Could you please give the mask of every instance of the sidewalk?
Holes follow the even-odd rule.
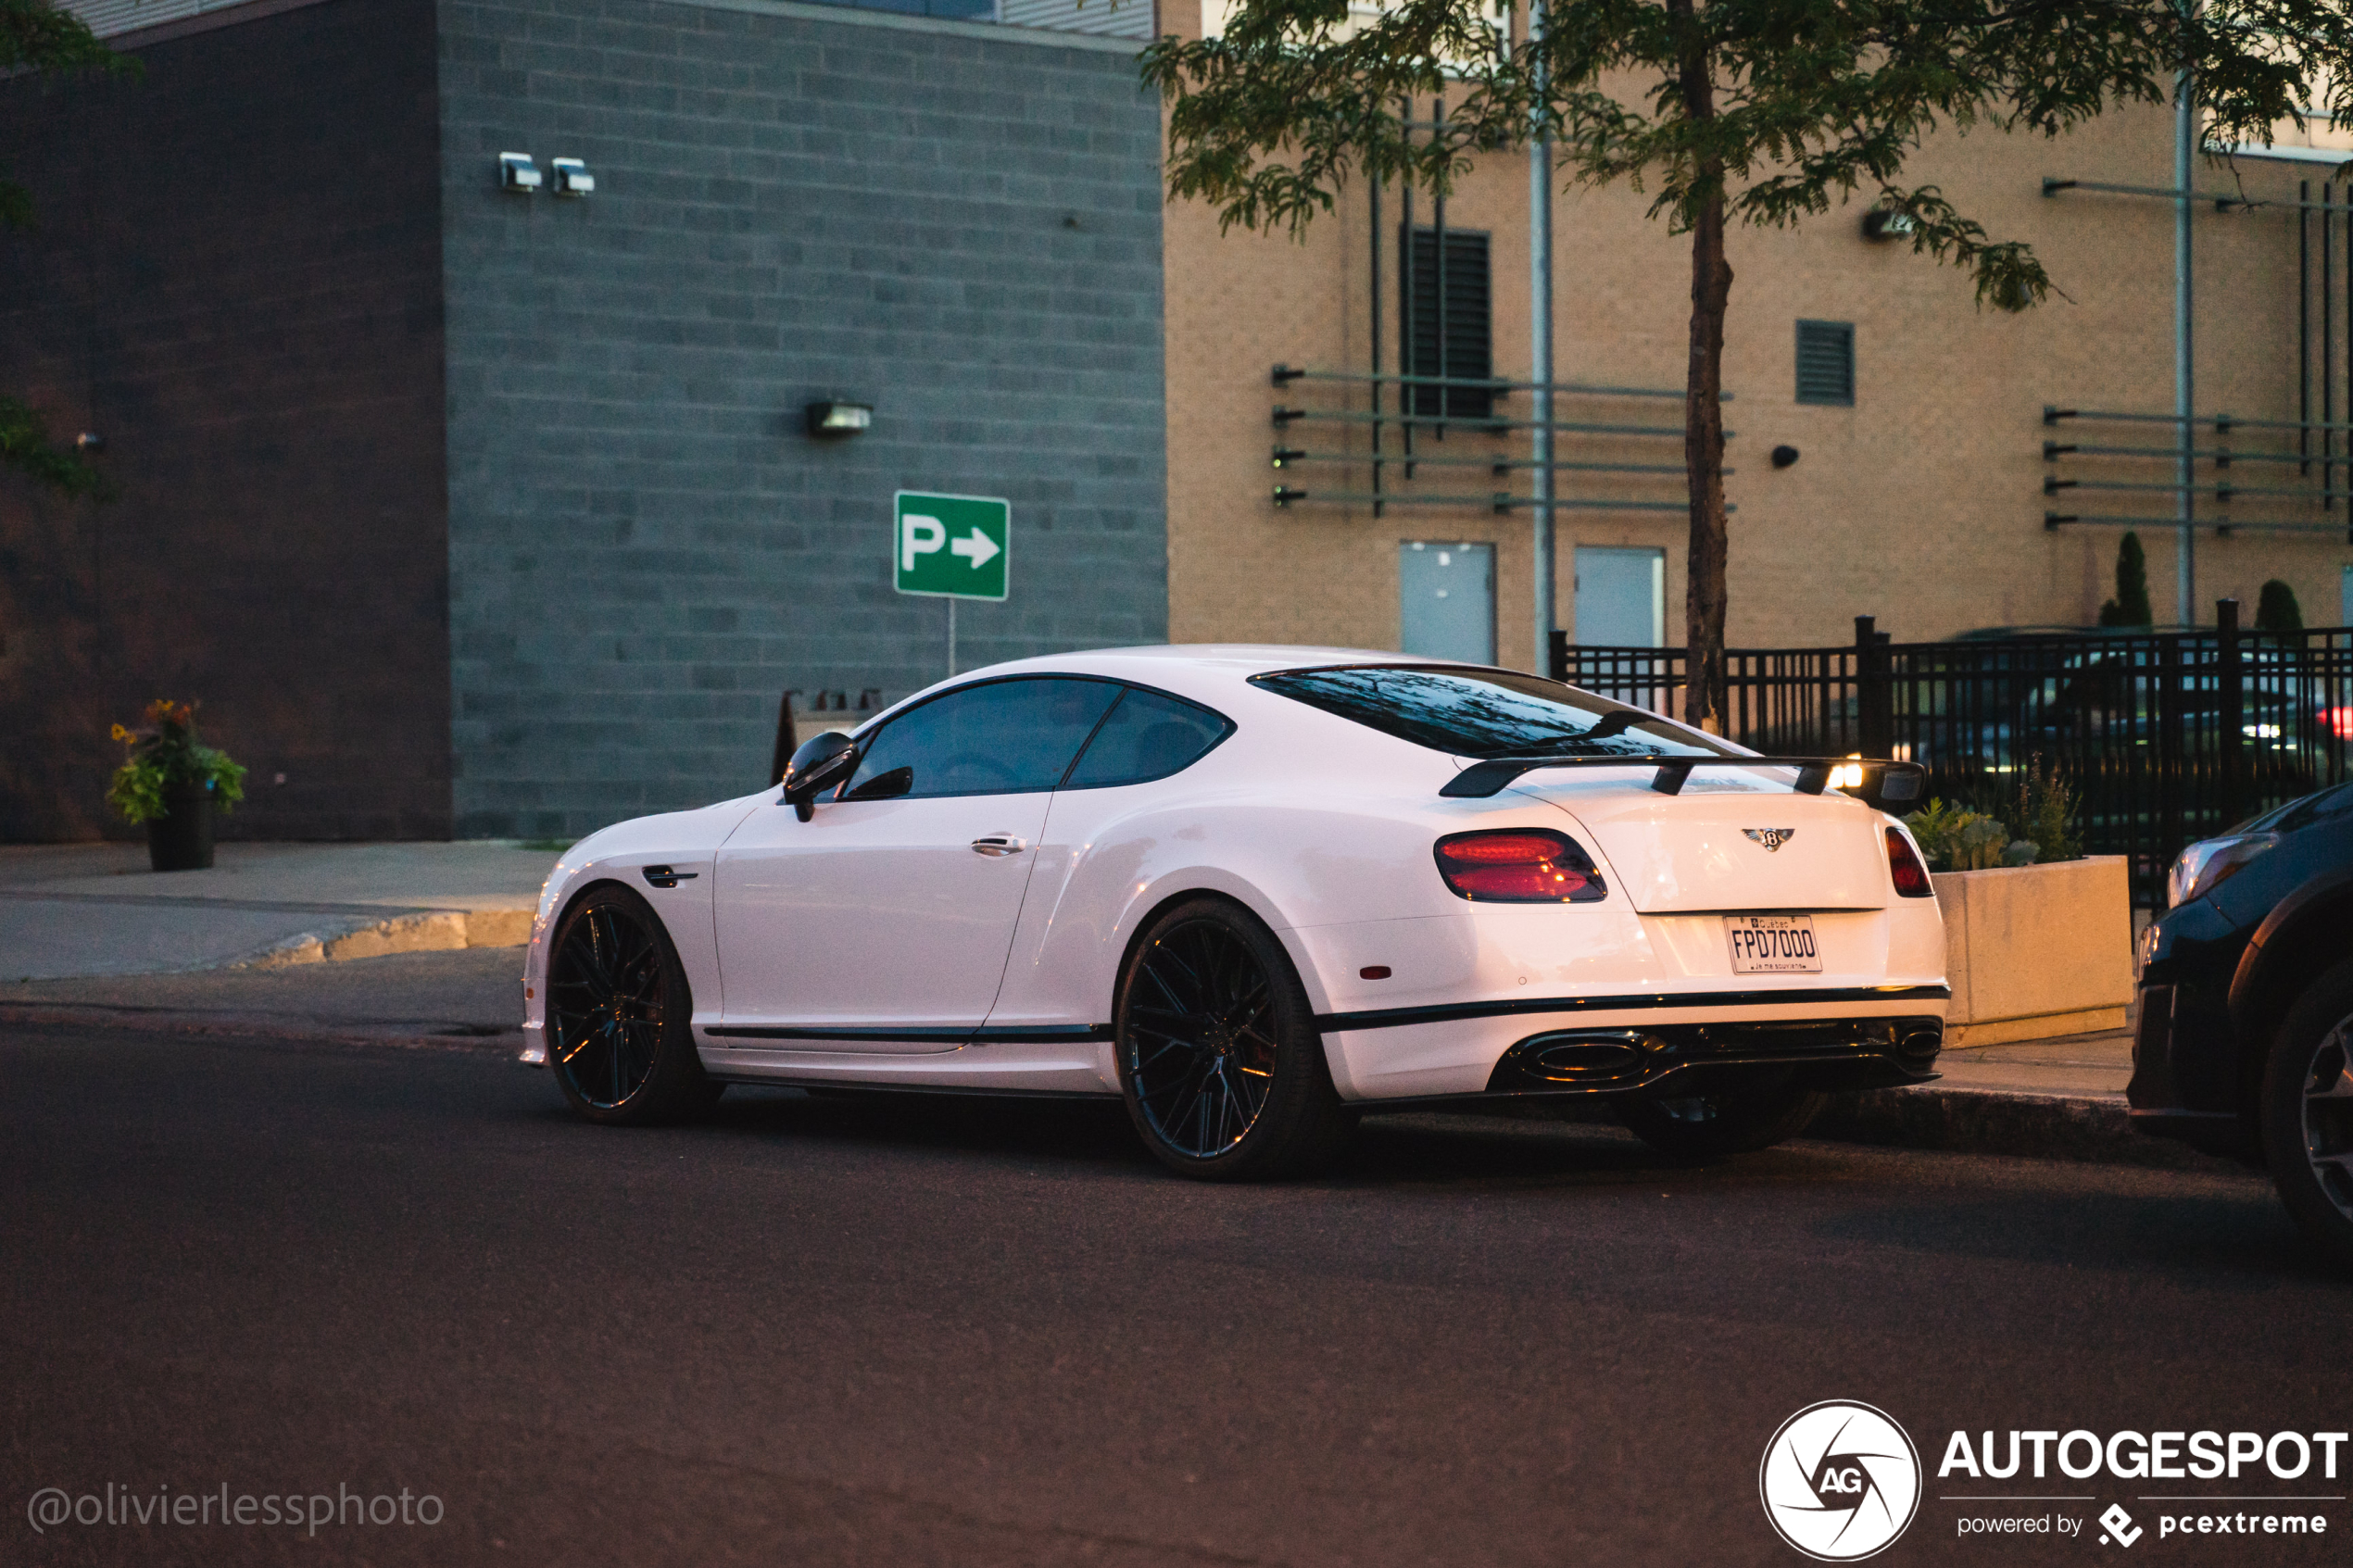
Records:
[[[556,855],[496,840],[460,843],[327,844],[223,844],[211,871],[153,873],[139,845],[0,846],[0,988],[26,981],[279,966],[425,950],[519,946],[526,940],[538,893]]]
[[[2148,1137],[2131,1130],[2124,1091],[2132,1074],[2132,1033],[2127,1030],[1944,1051],[1938,1060],[1939,1081],[1917,1087],[1873,1091],[1839,1099],[1809,1130],[1806,1136],[1904,1147],[2208,1170],[2229,1164],[2176,1143]]]

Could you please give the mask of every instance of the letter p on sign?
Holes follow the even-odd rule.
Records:
[[[937,518],[915,513],[906,513],[900,517],[900,573],[914,573],[920,556],[942,551],[946,542],[946,526]]]

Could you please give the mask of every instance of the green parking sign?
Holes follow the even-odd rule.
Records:
[[[895,587],[901,594],[1000,601],[1007,598],[1011,506],[1005,499],[899,491],[895,495],[893,545]]]

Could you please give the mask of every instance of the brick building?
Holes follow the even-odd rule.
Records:
[[[1056,648],[1159,640],[1165,634],[1159,119],[1132,64],[1148,8],[1032,1],[1026,27],[971,20],[971,0],[928,0],[933,16],[753,0],[90,0],[77,7],[145,65],[141,82],[0,88],[0,137],[35,196],[42,227],[0,239],[0,385],[27,394],[60,433],[93,433],[123,492],[113,504],[60,503],[10,481],[0,503],[0,841],[101,834],[109,727],[157,694],[202,699],[206,733],[251,767],[248,802],[222,825],[243,837],[554,835],[754,788],[764,777],[780,693],[904,693],[945,673],[944,603],[893,594],[887,567],[894,489],[1004,495],[1014,508],[1012,598],[961,610],[963,665]],[[501,188],[501,153],[581,159],[596,187],[584,200]],[[824,397],[872,405],[873,429],[847,440],[812,440],[802,410]]]
[[[156,694],[203,698],[208,733],[253,767],[251,802],[223,826],[243,836],[571,835],[623,816],[725,797],[763,776],[780,694],[887,701],[945,672],[945,607],[892,593],[886,562],[894,489],[1007,495],[1015,512],[1012,598],[960,610],[960,663],[1163,637],[1338,643],[1533,664],[1526,389],[1423,391],[1409,449],[1393,374],[1527,375],[1526,159],[1481,158],[1444,207],[1353,183],[1303,241],[1219,232],[1213,212],[1161,200],[1159,112],[1135,77],[1140,39],[1202,26],[1200,0],[895,0],[882,9],[740,0],[66,0],[146,67],[141,83],[0,86],[0,136],[35,192],[43,228],[0,238],[0,388],[26,390],[60,430],[99,435],[123,498],[69,505],[0,483],[0,839],[99,834],[107,727]],[[2173,617],[2171,358],[2171,117],[2135,110],[2055,142],[1939,138],[1913,164],[1997,234],[2034,242],[2065,295],[2023,317],[1978,312],[1966,281],[1842,211],[1785,232],[1736,232],[1729,339],[1731,640],[1751,645],[1841,642],[1858,613],[1909,641],[1997,626],[2088,623],[2108,594],[2121,519],[2140,519],[2159,618]],[[2342,168],[2353,138],[2293,125],[2277,152],[2200,172],[2196,220],[2197,607],[2284,577],[2314,623],[2353,619],[2353,214]],[[1622,189],[1556,198],[1556,362],[1562,402],[1557,621],[1582,643],[1680,642],[1684,531],[1680,431],[1688,256]],[[596,186],[585,200],[501,188],[502,154],[579,160]],[[823,397],[874,405],[867,434],[813,441],[801,415]]]
[[[2139,518],[2158,618],[2175,618],[2173,458],[2168,425],[2173,404],[2173,119],[2169,109],[2113,113],[2057,142],[1982,132],[1931,139],[1906,178],[1937,184],[1995,236],[2033,243],[2065,295],[2020,316],[1977,309],[1967,276],[1866,230],[1859,203],[1786,231],[1734,230],[1727,352],[1730,638],[1735,645],[1818,646],[1851,641],[1856,614],[1907,642],[1995,627],[2091,624],[2109,594],[2123,518]],[[1529,446],[1528,394],[1425,390],[1409,448],[1396,384],[1382,384],[1377,454],[1373,374],[1529,377],[1528,158],[1480,157],[1444,207],[1353,181],[1302,240],[1219,231],[1214,212],[1180,204],[1167,213],[1170,621],[1176,640],[1235,637],[1403,648],[1534,665],[1529,473]],[[2353,619],[2347,492],[2353,490],[2351,135],[2295,123],[2271,153],[2199,168],[2194,206],[2196,618],[2210,625],[2213,599],[2287,580],[2313,626]],[[1618,391],[1559,396],[1556,622],[1580,644],[1682,644],[1686,521],[1681,430],[1690,280],[1688,242],[1644,215],[1651,194],[1616,188],[1554,195],[1554,380]],[[1163,25],[1189,36],[1219,0],[1164,0]],[[2045,407],[2140,417],[2045,421]],[[1275,366],[1310,374],[1272,383]]]

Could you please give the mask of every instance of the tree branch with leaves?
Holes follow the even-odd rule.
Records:
[[[140,63],[108,49],[82,20],[42,0],[0,0],[0,76],[31,73],[53,78],[138,74]],[[82,450],[52,441],[42,414],[19,398],[0,396],[0,468],[12,469],[66,497],[107,495],[109,486]],[[8,166],[0,166],[0,228],[29,232],[38,226],[31,194]]]
[[[1974,130],[2053,138],[2120,107],[2170,103],[2186,71],[2210,144],[2270,142],[2273,126],[2311,103],[2353,125],[2353,0],[1553,0],[1539,43],[1517,19],[1499,41],[1481,0],[1397,0],[1372,19],[1352,19],[1346,0],[1244,0],[1217,39],[1164,38],[1144,52],[1141,70],[1169,107],[1168,194],[1214,206],[1224,226],[1302,233],[1353,176],[1448,194],[1478,157],[1551,138],[1565,185],[1624,185],[1652,194],[1649,215],[1691,239],[1692,276],[1685,417],[1691,530],[1687,556],[1687,719],[1719,729],[1724,704],[1727,536],[1720,401],[1724,324],[1734,282],[1725,250],[1733,227],[1787,228],[1859,198],[1901,218],[1913,250],[1967,272],[1981,307],[2020,312],[2044,301],[2057,286],[2028,244],[1992,236],[1933,185],[1906,183],[1905,167],[1931,134]],[[1442,126],[1407,128],[1393,106],[1441,94],[1449,104]]]

